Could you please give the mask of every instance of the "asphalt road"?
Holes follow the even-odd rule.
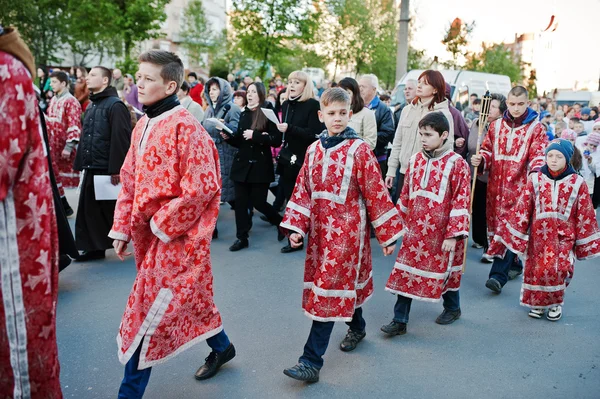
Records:
[[[215,283],[215,300],[223,317],[225,330],[236,347],[237,356],[213,378],[204,382],[195,381],[193,375],[210,351],[205,343],[198,344],[168,362],[153,369],[145,398],[429,398],[600,398],[600,326],[599,259],[576,263],[574,279],[568,289],[562,319],[557,322],[531,319],[519,304],[520,281],[509,282],[498,297],[485,288],[489,265],[479,263],[480,251],[469,248],[467,268],[461,287],[462,318],[450,326],[439,326],[433,322],[442,309],[442,305],[414,301],[407,335],[387,338],[378,329],[391,320],[395,298],[383,290],[396,256],[384,258],[378,245],[373,248],[375,295],[363,306],[368,335],[354,352],[344,353],[337,348],[346,331],[346,325],[340,322],[334,329],[319,382],[311,385],[295,381],[283,375],[282,370],[297,363],[312,322],[302,314],[301,299],[304,253],[280,254],[275,229],[255,216],[248,249],[233,253],[227,250],[235,239],[234,213],[224,204],[219,220],[219,238],[212,243],[212,260]],[[74,263],[61,273],[57,316],[58,340],[63,393],[66,398],[115,398],[123,375],[123,367],[117,359],[116,336],[126,301],[136,274],[133,258],[120,262],[110,250],[105,261]],[[76,204],[76,193],[72,189],[67,195],[72,206]]]

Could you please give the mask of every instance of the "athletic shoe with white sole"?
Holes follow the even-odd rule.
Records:
[[[562,316],[562,307],[560,305],[550,308],[546,316],[548,320],[553,321],[558,321]]]
[[[533,308],[529,311],[528,316],[537,319],[541,319],[543,316],[545,312],[545,310],[543,309],[537,308]]]

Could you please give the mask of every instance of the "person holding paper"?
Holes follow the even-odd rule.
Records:
[[[80,194],[75,227],[75,232],[77,249],[82,252],[76,261],[86,261],[105,258],[105,249],[112,249],[112,240],[107,236],[112,226],[116,202],[116,196],[111,200],[96,200],[94,176],[110,177],[112,185],[119,185],[119,174],[130,144],[131,130],[130,114],[126,106],[119,98],[116,89],[111,86],[111,71],[105,67],[97,66],[92,69],[85,79],[90,93],[91,105],[87,107],[84,117],[82,134],[74,165],[75,170],[85,171]]]
[[[221,133],[226,142],[238,149],[231,168],[231,177],[235,185],[235,197],[236,235],[237,239],[229,249],[234,252],[249,246],[248,238],[251,225],[251,217],[248,212],[248,208],[252,206],[265,215],[268,221],[273,225],[278,226],[283,219],[272,206],[266,201],[270,183],[274,180],[274,172],[272,160],[271,147],[277,147],[281,145],[282,135],[275,123],[270,120],[260,107],[265,101],[265,87],[261,82],[250,83],[247,89],[247,96],[248,104],[240,117],[237,133],[232,136]],[[279,235],[278,239],[283,240],[284,235]]]
[[[311,80],[307,73],[302,71],[293,71],[288,78],[288,100],[282,104],[282,123],[277,125],[278,130],[283,133],[283,146],[279,154],[277,172],[280,176],[279,184],[281,185],[286,200],[290,199],[308,147],[314,142],[324,129],[324,125],[319,121],[318,112],[320,108],[319,102],[315,98],[314,88]],[[281,253],[289,253],[303,249],[303,245],[295,248],[288,244],[281,249]]]
[[[230,177],[230,172],[232,163],[237,152],[235,148],[225,143],[220,133],[223,129],[218,127],[215,123],[207,120],[214,118],[219,120],[233,132],[237,131],[241,110],[236,104],[232,103],[233,91],[231,87],[227,81],[218,77],[213,77],[205,84],[205,96],[210,99],[208,106],[205,111],[204,118],[202,124],[209,134],[215,143],[219,154],[222,186],[221,201],[227,202],[234,208],[235,193],[234,184]],[[215,226],[214,238],[218,238],[218,231]]]

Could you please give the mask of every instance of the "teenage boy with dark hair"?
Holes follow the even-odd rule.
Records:
[[[397,295],[393,320],[380,329],[388,335],[402,335],[406,333],[412,299],[438,303],[443,297],[444,312],[435,320],[439,324],[451,324],[461,316],[459,293],[465,245],[469,234],[470,170],[466,161],[452,150],[452,141],[447,140],[450,128],[448,119],[440,112],[431,112],[419,121],[419,133],[423,149],[411,157],[404,184],[398,205],[402,221],[404,237],[396,262],[385,289]]]
[[[182,83],[184,70],[182,62],[175,54],[160,50],[152,50],[140,55],[137,76],[138,94],[146,114],[137,124],[132,134],[131,146],[121,169],[122,188],[117,201],[113,227],[108,236],[114,239],[113,245],[120,260],[129,254],[126,244],[133,239],[137,269],[137,276],[128,300],[117,339],[119,359],[126,367],[118,398],[141,398],[149,379],[151,367],[166,361],[197,343],[206,340],[212,350],[205,363],[196,373],[196,379],[211,378],[221,366],[235,356],[235,350],[224,331],[220,315],[214,303],[210,251],[211,236],[218,216],[220,196],[220,176],[218,154],[213,141],[195,118],[179,104],[176,94]]]
[[[347,124],[352,115],[350,95],[341,88],[327,89],[321,96],[320,103],[319,119],[327,128],[316,142],[309,147],[292,196],[287,205],[285,217],[280,226],[291,231],[290,242],[293,248],[300,247],[307,233],[309,246],[305,264],[303,302],[304,312],[313,322],[308,340],[297,365],[284,370],[284,374],[295,379],[310,382],[318,381],[323,359],[335,321],[345,321],[350,328],[339,348],[343,351],[352,351],[365,336],[365,322],[362,316],[362,304],[371,297],[373,291],[370,231],[372,225],[385,256],[393,253],[395,242],[400,234],[400,219],[384,184],[377,161],[370,147]]]
[[[487,222],[489,247],[484,256],[494,261],[485,286],[498,295],[509,279],[513,279],[522,273],[522,265],[516,255],[497,240],[497,234],[508,219],[527,184],[528,173],[536,172],[544,165],[544,152],[547,142],[544,126],[538,121],[538,113],[528,106],[528,91],[523,86],[515,86],[509,91],[506,103],[508,108],[503,117],[491,124],[482,145],[480,154],[471,157],[471,164],[476,167],[483,165],[478,171],[482,173],[489,171],[489,179],[487,189]]]
[[[79,185],[79,173],[73,170],[73,164],[75,159],[77,146],[81,133],[81,119],[82,109],[80,103],[69,91],[69,77],[64,71],[55,71],[50,76],[50,84],[55,95],[51,100],[48,108],[46,120],[53,168],[63,207],[67,216],[71,216],[74,212],[66,199],[64,188],[73,188]]]

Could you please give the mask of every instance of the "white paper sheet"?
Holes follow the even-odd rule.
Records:
[[[96,200],[116,200],[123,184],[113,185],[111,182],[111,176],[101,175],[94,175],[94,186],[95,196]]]
[[[277,117],[273,110],[268,108],[261,108],[262,111],[269,120],[276,124],[280,124],[280,122]]]
[[[215,118],[209,118],[205,120],[207,121],[206,122],[214,123],[218,130],[223,130],[231,135],[232,133],[233,135],[233,131],[227,127],[224,123],[219,120]]]

